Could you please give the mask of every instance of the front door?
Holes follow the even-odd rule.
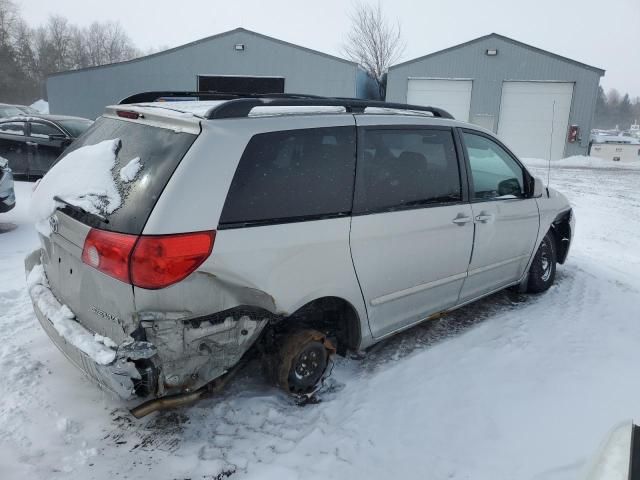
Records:
[[[359,129],[359,148],[350,242],[353,261],[366,304],[370,328],[374,337],[379,338],[455,305],[466,274],[473,242],[472,209],[465,196],[452,129],[443,127],[401,126],[388,127],[372,126]],[[356,119],[360,125],[367,122],[367,117]]]
[[[529,197],[525,187],[525,173],[523,167],[499,144],[490,137],[476,132],[463,130],[462,135],[470,168],[471,202],[475,225],[475,235],[473,253],[469,267],[468,276],[461,291],[460,302],[464,302],[513,283],[521,278],[532,253],[538,233],[539,223],[539,214],[536,200]]]

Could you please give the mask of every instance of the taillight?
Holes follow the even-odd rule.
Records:
[[[116,112],[119,117],[130,119],[135,119],[144,118],[144,116],[138,112],[132,111],[121,110],[117,110]]]
[[[124,282],[130,283],[129,266],[129,258],[135,244],[138,239],[138,236],[91,229],[85,240],[82,255],[82,261],[86,264],[106,274]]]
[[[185,278],[198,268],[211,254],[215,238],[215,231],[208,231],[184,234],[149,236],[141,236],[136,245],[131,257],[131,282],[138,287],[149,289],[158,289],[166,287],[180,281]]]
[[[215,231],[168,235],[138,236],[91,229],[85,240],[82,256],[82,262],[102,272],[124,282],[146,289],[160,289],[181,281],[198,268],[211,254],[215,238]]]

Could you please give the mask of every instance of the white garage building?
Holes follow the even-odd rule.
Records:
[[[474,123],[498,134],[519,156],[556,159],[571,155],[586,154],[600,77],[604,75],[604,70],[569,59],[494,33],[483,37],[391,67],[388,71],[386,100],[441,107],[448,111],[457,119]]]

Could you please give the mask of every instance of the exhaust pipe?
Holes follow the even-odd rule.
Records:
[[[130,410],[130,412],[135,418],[139,419],[156,411],[177,407],[192,403],[200,399],[203,394],[206,393],[206,389],[202,388],[194,392],[182,394],[173,395],[147,401]]]
[[[186,393],[167,396],[150,400],[139,405],[129,411],[135,418],[139,419],[156,411],[183,406],[194,402],[198,400],[206,394],[212,394],[218,392],[223,389],[226,384],[244,364],[244,362],[238,362],[233,368],[223,375],[214,380],[208,384],[193,392]]]

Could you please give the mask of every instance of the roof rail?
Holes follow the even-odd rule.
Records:
[[[266,97],[271,98],[312,99],[319,99],[324,97],[306,94],[286,93],[276,93],[260,94],[240,92],[195,91],[148,91],[134,94],[122,99],[118,104],[128,104],[154,102],[160,99],[173,98],[177,100],[187,98],[195,100],[229,100],[245,98],[262,98]]]
[[[325,97],[307,94],[285,93],[276,93],[262,94],[233,92],[229,93],[210,91],[152,91],[134,94],[122,100],[119,104],[127,104],[151,102],[166,98],[192,98],[196,100],[229,100],[220,105],[213,107],[206,113],[205,118],[210,119],[239,118],[248,117],[253,108],[263,106],[333,106],[344,107],[348,113],[363,113],[367,107],[372,107],[384,109],[423,112],[431,113],[435,117],[450,119],[455,118],[445,110],[435,107],[414,105],[371,100],[337,97]]]
[[[303,97],[281,98],[269,96],[270,97],[243,98],[233,99],[211,109],[206,113],[205,118],[210,119],[237,118],[247,117],[253,108],[261,106],[335,106],[344,107],[348,113],[363,113],[367,107],[374,107],[384,109],[423,112],[431,113],[435,117],[450,119],[455,118],[450,114],[441,108],[377,101],[348,98],[314,97],[305,98]]]

